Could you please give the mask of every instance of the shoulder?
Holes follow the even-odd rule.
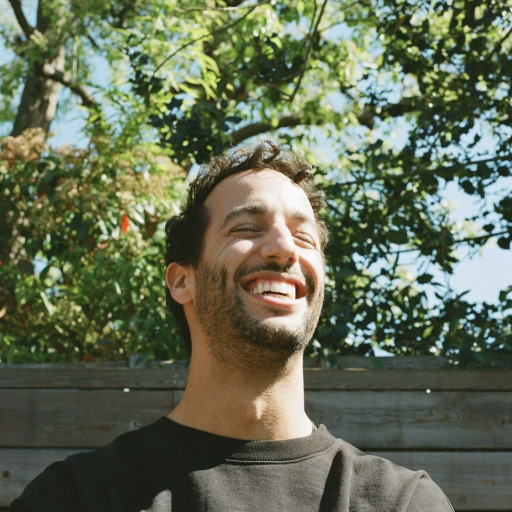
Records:
[[[351,474],[351,493],[354,499],[377,504],[376,511],[384,502],[390,510],[403,510],[409,512],[425,512],[434,510],[441,512],[453,512],[453,508],[444,493],[424,470],[414,471],[396,464],[389,460],[379,456],[364,453],[346,442],[339,440],[339,448]]]
[[[453,508],[445,494],[429,477],[425,472],[425,477],[419,480],[410,501],[407,512],[423,512],[435,510],[436,511],[440,511],[453,512]]]
[[[29,484],[21,495],[11,505],[10,512],[66,512],[80,509],[87,503],[86,510],[119,510],[119,501],[122,494],[129,493],[131,487],[136,488],[135,482],[144,483],[150,476],[151,465],[145,463],[149,458],[158,465],[158,460],[163,452],[162,444],[168,442],[158,435],[157,423],[122,435],[109,444],[97,450],[79,453],[50,465]],[[101,508],[96,508],[94,500],[101,502]],[[155,458],[155,454],[161,455]]]

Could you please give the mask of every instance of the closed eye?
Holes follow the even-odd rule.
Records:
[[[308,245],[314,247],[316,246],[316,242],[312,236],[306,233],[296,233],[294,236],[295,240],[296,239],[300,242]]]
[[[238,226],[230,230],[231,233],[242,233],[246,232],[253,233],[259,233],[261,230],[255,226],[249,225],[245,225],[247,226]]]

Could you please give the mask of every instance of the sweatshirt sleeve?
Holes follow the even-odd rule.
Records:
[[[72,475],[65,462],[57,462],[52,464],[29,484],[20,496],[11,503],[9,512],[68,512],[72,510],[78,510],[75,498],[75,486],[72,479]]]
[[[417,481],[417,485],[409,503],[407,508],[407,512],[453,512],[453,508],[443,491],[426,474]]]

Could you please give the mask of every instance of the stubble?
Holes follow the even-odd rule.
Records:
[[[311,276],[305,275],[308,291],[307,299],[309,308],[297,325],[291,328],[283,324],[265,322],[251,315],[247,310],[240,295],[239,279],[243,275],[265,270],[285,273],[290,270],[273,262],[235,274],[232,284],[228,282],[227,273],[224,267],[208,265],[201,261],[196,271],[196,285],[197,293],[196,314],[209,343],[210,353],[219,360],[227,364],[234,365],[238,363],[242,366],[249,364],[252,370],[273,368],[284,365],[289,359],[302,353],[312,337],[320,315],[323,301],[323,289],[318,293],[315,288],[320,285],[313,282]],[[269,308],[269,312],[275,316],[282,316],[288,314],[282,310]]]

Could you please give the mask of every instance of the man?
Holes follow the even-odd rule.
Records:
[[[116,511],[137,512],[192,511],[284,511],[288,512],[453,511],[442,491],[422,472],[411,472],[379,457],[365,455],[343,441],[332,437],[324,426],[315,426],[304,411],[302,354],[314,331],[322,308],[324,281],[323,254],[328,232],[318,215],[324,204],[323,195],[313,186],[310,165],[291,153],[282,153],[276,145],[264,141],[251,150],[237,148],[226,157],[213,158],[205,172],[192,183],[183,213],[167,223],[167,301],[191,349],[190,373],[182,402],[167,416],[138,431],[125,434],[103,449],[70,457],[66,461],[53,464],[34,481],[12,505],[12,512]]]

